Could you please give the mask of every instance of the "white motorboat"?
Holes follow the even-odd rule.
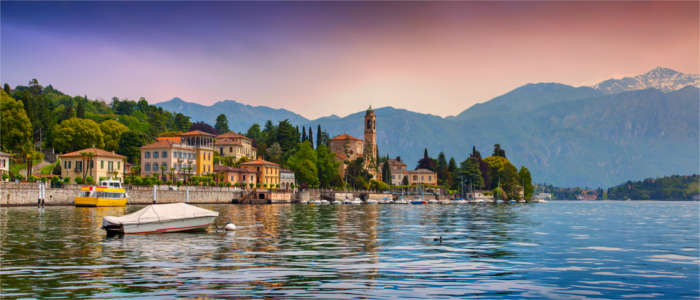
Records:
[[[170,204],[155,204],[147,206],[133,213],[119,217],[111,216],[104,216],[101,227],[109,233],[130,234],[163,233],[205,229],[212,224],[219,213],[214,211],[209,210],[183,203],[174,203]]]
[[[464,199],[459,199],[461,200],[456,200],[455,203],[458,204],[464,204],[468,203],[468,201]]]
[[[442,204],[452,204],[452,201],[445,199],[441,200],[439,200],[439,203]]]
[[[325,205],[327,205],[331,203],[327,200],[320,200],[320,204]]]
[[[355,204],[362,204],[362,200],[360,198],[356,198],[350,203]]]
[[[431,199],[427,201],[429,204],[437,204],[438,202],[438,200],[432,199]]]
[[[365,202],[368,204],[378,204],[378,201],[373,199],[369,199]]]

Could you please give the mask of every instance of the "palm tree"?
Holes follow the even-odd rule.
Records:
[[[82,178],[84,182],[87,176],[90,172],[88,168],[91,170],[93,166],[92,162],[95,155],[94,153],[90,152],[82,152],[81,155],[82,162],[83,166],[82,171]]]
[[[165,173],[166,170],[168,169],[167,166],[163,165],[160,166],[161,174],[161,178],[164,182],[166,180]]]

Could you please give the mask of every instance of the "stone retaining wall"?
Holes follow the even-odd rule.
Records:
[[[36,205],[39,192],[38,183],[2,183],[0,186],[0,206],[32,206]],[[189,194],[189,203],[210,204],[227,204],[239,200],[245,192],[234,188],[204,187],[190,187]],[[47,184],[45,197],[46,205],[73,205],[73,200],[78,194],[80,189],[80,185],[67,185],[62,188],[49,188]],[[167,203],[186,202],[186,190],[183,186],[176,190],[172,190],[166,186],[161,186],[157,188],[157,203]],[[153,187],[135,187],[127,190],[129,197],[128,204],[151,204],[153,201]],[[291,201],[292,197],[291,193],[277,192],[269,193],[271,202],[276,203],[287,203]]]

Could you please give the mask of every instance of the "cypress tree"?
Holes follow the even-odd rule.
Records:
[[[322,137],[322,133],[320,123],[317,127],[316,135],[317,134],[316,140],[317,146],[316,148],[323,144]]]
[[[313,132],[311,127],[310,125],[309,130],[308,139],[310,142],[312,148],[314,147],[313,134]]]
[[[301,139],[302,143],[306,141],[307,139],[305,126],[302,126],[302,131],[301,129],[302,135]]]

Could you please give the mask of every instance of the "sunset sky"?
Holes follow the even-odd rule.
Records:
[[[176,97],[208,105],[220,100],[231,99],[247,104],[289,109],[309,118],[335,114],[342,116],[372,107],[390,106],[443,116],[454,115],[476,103],[485,101],[527,83],[540,82],[559,82],[572,85],[589,85],[609,78],[638,75],[661,65],[686,73],[699,73],[699,2],[682,2],[445,2],[433,3],[399,2],[328,3],[306,2],[291,3],[171,2],[107,2],[30,3],[2,2],[1,56],[0,79],[14,86],[36,78],[43,84],[49,84],[71,95],[83,95],[108,101],[113,97],[136,99],[143,96],[153,104]]]

